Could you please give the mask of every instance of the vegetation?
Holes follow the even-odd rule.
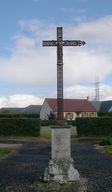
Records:
[[[104,148],[105,152],[112,155],[112,137],[103,137],[101,140],[100,145],[104,146]]]
[[[112,155],[112,145],[108,145],[110,146],[104,146],[104,148],[106,152],[107,153],[111,155]]]
[[[50,138],[51,136],[51,130],[50,126],[41,126],[40,136],[46,138]],[[73,138],[77,136],[76,129],[76,127],[72,126],[71,127],[71,137],[73,137]]]
[[[8,112],[0,112],[0,118],[23,118],[21,117],[25,118],[23,117],[28,118],[39,118],[39,113],[22,113]]]
[[[112,136],[112,118],[106,117],[101,117],[97,118],[77,118],[76,120],[77,132],[78,136]]]
[[[112,112],[99,112],[97,113],[98,117],[112,117]]]
[[[100,145],[112,145],[112,137],[108,136],[109,137],[103,137],[101,140]]]
[[[39,136],[40,134],[40,119],[34,118],[0,118],[0,136]]]
[[[7,148],[0,148],[0,157],[4,157],[5,156],[11,152],[11,149]]]

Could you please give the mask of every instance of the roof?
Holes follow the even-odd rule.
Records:
[[[102,102],[101,106],[100,111],[103,111],[108,112],[112,107],[112,100],[107,100],[109,101],[102,101]]]
[[[24,109],[22,112],[27,113],[39,113],[41,108],[41,105],[30,105],[25,108]]]
[[[19,113],[39,113],[41,108],[41,105],[30,105],[24,108],[2,108],[1,107],[0,112],[6,112]]]
[[[90,101],[97,111],[100,111],[101,105],[102,103],[99,101]]]
[[[91,102],[85,99],[64,99],[64,105],[63,103],[64,107],[64,112],[96,112],[96,111],[95,107],[91,104]],[[57,110],[57,99],[51,98],[52,99],[48,98],[46,100],[53,111],[56,112]]]

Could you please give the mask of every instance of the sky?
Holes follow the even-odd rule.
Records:
[[[91,101],[95,99],[95,82],[99,82],[99,90],[100,100],[112,100],[112,0],[31,0],[0,0],[0,108],[5,107],[25,107],[29,105],[35,105],[42,104],[45,98],[56,97],[56,81],[57,68],[56,63],[57,59],[56,52],[56,47],[42,47],[42,40],[56,40],[56,27],[63,27],[63,32],[64,40],[81,40],[86,42],[86,45],[79,47],[64,47],[64,98],[79,98],[86,99],[88,95]]]

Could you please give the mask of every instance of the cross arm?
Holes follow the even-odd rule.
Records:
[[[87,44],[83,41],[77,40],[67,40],[63,41],[63,46],[79,46]]]
[[[53,41],[43,41],[43,46],[57,46],[57,41],[51,40]]]

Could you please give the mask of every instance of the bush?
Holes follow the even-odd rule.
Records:
[[[101,139],[100,145],[112,145],[112,137],[105,137]]]
[[[100,117],[112,117],[112,112],[104,112],[100,111],[96,114]]]
[[[19,118],[23,117],[32,118],[39,118],[39,114],[37,113],[21,113],[7,112],[3,112],[1,113],[0,111],[0,118]]]
[[[74,120],[66,120],[67,124],[72,126],[76,126],[76,121]]]
[[[41,126],[45,126],[56,125],[56,122],[58,121],[54,120],[41,120]]]
[[[77,132],[78,136],[112,136],[112,118],[106,117],[102,118],[77,118],[76,120]]]
[[[34,118],[0,118],[0,136],[39,136],[40,134],[40,119]]]

